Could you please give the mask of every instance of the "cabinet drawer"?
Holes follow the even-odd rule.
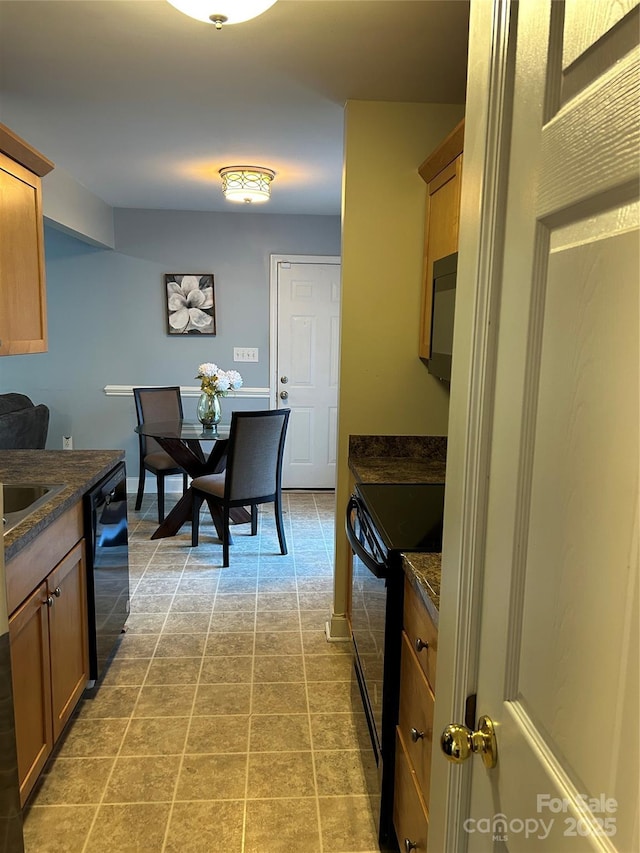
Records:
[[[9,613],[13,612],[30,593],[37,586],[43,581],[50,571],[73,547],[83,536],[82,502],[80,500],[53,522],[6,564],[7,605]]]
[[[414,771],[425,803],[429,804],[431,754],[432,756],[434,697],[421,667],[404,631],[402,637],[400,702],[399,709],[399,728],[411,766]]]
[[[428,816],[417,787],[415,777],[410,768],[401,734],[397,731],[396,740],[395,785],[393,816],[395,830],[400,848],[403,852],[408,847],[416,853],[426,853],[427,847],[428,823]]]
[[[405,577],[405,588],[403,626],[410,644],[415,651],[420,666],[427,678],[434,694],[435,693],[437,653],[437,630],[430,617],[424,605],[413,588],[409,580]]]

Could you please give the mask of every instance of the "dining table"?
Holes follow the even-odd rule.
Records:
[[[225,470],[227,450],[230,428],[228,424],[218,424],[212,428],[205,428],[201,423],[178,419],[159,422],[144,422],[135,427],[135,432],[153,438],[192,479],[208,474],[220,473]],[[151,536],[152,540],[176,535],[186,522],[192,522],[193,494],[191,484],[186,491]],[[251,519],[250,513],[242,507],[238,507],[229,515],[235,523],[243,523]],[[219,538],[222,534],[222,517],[216,506],[207,501]],[[205,450],[205,445],[214,443],[210,450]]]

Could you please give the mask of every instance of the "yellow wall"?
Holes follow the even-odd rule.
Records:
[[[416,169],[464,115],[464,105],[348,101],[345,110],[345,135],[342,222],[341,342],[336,503],[336,563],[334,611],[330,628],[332,638],[347,636],[346,614],[350,581],[348,552],[344,530],[344,513],[349,494],[348,443],[350,434],[443,435],[447,432],[449,394],[442,383],[430,376],[418,355],[418,347],[426,187]]]

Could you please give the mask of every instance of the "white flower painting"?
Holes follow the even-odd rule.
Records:
[[[170,274],[164,275],[165,281],[167,304],[168,334],[173,335],[189,334],[194,335],[216,335],[215,321],[214,278],[213,274]]]

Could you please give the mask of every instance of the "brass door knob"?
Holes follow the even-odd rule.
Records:
[[[493,723],[488,716],[480,717],[478,730],[474,732],[465,726],[453,723],[448,725],[442,733],[440,742],[442,750],[448,759],[454,763],[461,763],[470,757],[472,753],[480,753],[485,765],[489,770],[497,765],[497,743]]]

